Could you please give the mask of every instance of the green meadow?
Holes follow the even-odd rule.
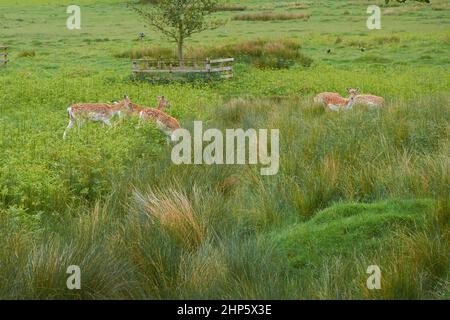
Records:
[[[223,81],[197,81],[157,83],[132,78],[130,58],[173,56],[174,45],[149,28],[120,0],[78,0],[81,11],[81,30],[66,29],[67,7],[73,2],[52,0],[2,1],[0,5],[0,44],[9,46],[9,64],[0,68],[0,299],[450,299],[450,167],[450,3],[445,0],[432,0],[430,4],[413,3],[384,5],[384,0],[364,1],[272,1],[266,0],[228,1],[214,15],[227,21],[223,27],[198,34],[187,42],[188,57],[235,57],[234,79]],[[68,122],[66,107],[73,103],[119,101],[126,93],[134,103],[155,107],[157,96],[166,96],[172,104],[168,112],[180,121],[182,127],[193,131],[193,121],[203,121],[206,128],[280,129],[280,171],[274,176],[262,176],[257,165],[173,165],[171,158],[172,147],[153,123],[138,127],[138,118],[115,119],[113,129],[97,123],[86,123],[79,132],[72,130],[66,140],[61,139]],[[319,92],[331,91],[346,95],[346,87],[385,97],[386,104],[377,110],[358,105],[348,112],[328,112],[312,101]],[[367,8],[369,4],[379,4],[382,12],[382,30],[367,30]],[[366,286],[368,266],[377,265],[382,271],[381,289],[371,290]],[[66,288],[68,266],[77,265],[81,270],[81,291]],[[146,33],[143,40],[137,39],[140,32]]]

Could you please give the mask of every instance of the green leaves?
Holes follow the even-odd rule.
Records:
[[[183,55],[182,53],[185,39],[189,38],[194,34],[210,29],[214,29],[224,24],[224,20],[205,18],[215,12],[220,0],[162,0],[157,3],[145,9],[132,4],[128,4],[149,26],[160,32],[171,41],[178,44],[178,48],[179,58],[182,59]]]

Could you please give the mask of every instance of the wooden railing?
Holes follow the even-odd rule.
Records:
[[[8,61],[8,55],[7,51],[8,47],[4,46],[0,46],[0,66],[6,66]]]
[[[223,79],[233,78],[233,70],[232,63],[234,62],[234,58],[224,58],[222,59],[206,59],[202,60],[198,59],[184,59],[181,61],[173,59],[136,59],[132,60],[132,72],[135,74],[180,73],[216,73]]]

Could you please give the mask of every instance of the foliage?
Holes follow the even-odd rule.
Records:
[[[128,5],[137,13],[152,27],[160,32],[169,39],[177,44],[178,48],[178,59],[183,60],[183,47],[186,40],[194,34],[210,29],[218,28],[223,22],[217,19],[206,19],[207,16],[213,13],[220,0],[162,0],[147,9],[143,9],[131,4]]]
[[[241,3],[250,9],[284,13],[308,8],[313,14],[306,27],[294,20],[255,22],[231,20],[224,28],[192,36],[190,53],[239,56],[233,80],[216,83],[151,83],[130,80],[130,63],[114,53],[159,55],[172,54],[157,33],[148,33],[142,42],[135,39],[140,26],[132,12],[123,10],[123,0],[78,0],[89,7],[89,16],[102,16],[78,32],[61,28],[64,13],[56,0],[29,0],[26,7],[9,0],[2,5],[2,42],[10,47],[10,64],[0,72],[0,297],[6,299],[414,299],[449,299],[450,212],[449,207],[449,98],[448,55],[450,39],[446,28],[448,1],[435,0],[428,6],[415,6],[413,1],[386,10],[382,29],[374,33],[365,28],[365,6],[356,0],[344,4],[336,0],[302,3],[249,0]],[[63,141],[61,136],[68,122],[66,108],[73,102],[108,102],[128,94],[135,103],[155,107],[157,96],[166,96],[172,104],[168,112],[190,131],[194,120],[203,120],[205,128],[280,128],[280,172],[273,177],[261,177],[256,166],[173,165],[165,138],[152,122],[139,126],[136,118],[113,119],[115,126],[109,130],[97,123],[87,123]],[[373,110],[359,105],[349,112],[329,113],[311,99],[319,92],[332,91],[345,95],[345,87],[359,87],[362,92],[385,96],[385,107]],[[75,264],[82,269],[82,290],[66,290],[67,266]],[[367,290],[367,266],[377,264],[382,269],[382,290]],[[22,50],[34,50],[40,59],[15,59]],[[296,61],[284,69],[275,69],[277,56]],[[307,69],[296,57],[298,52],[315,60]],[[214,13],[218,18],[231,19],[235,12],[223,11]],[[261,60],[269,60],[270,67],[261,68]]]

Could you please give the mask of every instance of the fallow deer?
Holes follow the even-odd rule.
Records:
[[[347,88],[347,92],[350,94],[349,98],[344,98],[340,96],[339,97],[335,96],[328,96],[324,101],[328,109],[334,111],[344,110],[348,110],[352,108],[353,104],[355,103],[355,99],[359,89],[355,89]]]
[[[365,95],[357,95],[355,99],[355,104],[359,104],[366,105],[369,107],[379,107],[383,106],[384,102],[384,98],[379,96],[371,95],[367,95],[363,94]]]
[[[139,126],[143,125],[143,122],[147,120],[151,120],[155,122],[160,130],[168,136],[168,143],[170,140],[174,141],[173,134],[175,130],[180,128],[179,122],[173,117],[172,117],[163,111],[165,108],[169,106],[168,101],[163,97],[158,98],[159,102],[158,108],[154,108],[144,107],[138,105],[130,102],[129,105],[133,113],[139,115]]]
[[[158,99],[158,105],[157,109],[161,111],[165,111],[167,109],[165,108],[170,108],[170,104],[168,100],[164,97],[166,96],[160,96],[156,99]]]
[[[173,134],[175,130],[180,128],[179,122],[173,117],[158,109],[150,108],[143,108],[139,113],[140,122],[150,119],[156,122],[157,126],[163,133],[167,135],[168,139],[172,141],[174,140]]]
[[[121,101],[112,105],[105,103],[94,103],[74,104],[68,107],[67,111],[69,119],[69,123],[63,135],[63,139],[67,139],[66,138],[68,132],[72,127],[76,122],[79,129],[84,120],[97,122],[100,121],[110,127],[112,126],[110,119],[115,115],[120,114],[121,110],[127,109],[131,109],[131,102],[128,96],[124,96],[124,99]]]
[[[324,92],[319,94],[315,97],[314,98],[314,102],[320,104],[324,104],[326,107],[328,101],[331,99],[342,98],[342,97],[339,93],[331,92]]]

